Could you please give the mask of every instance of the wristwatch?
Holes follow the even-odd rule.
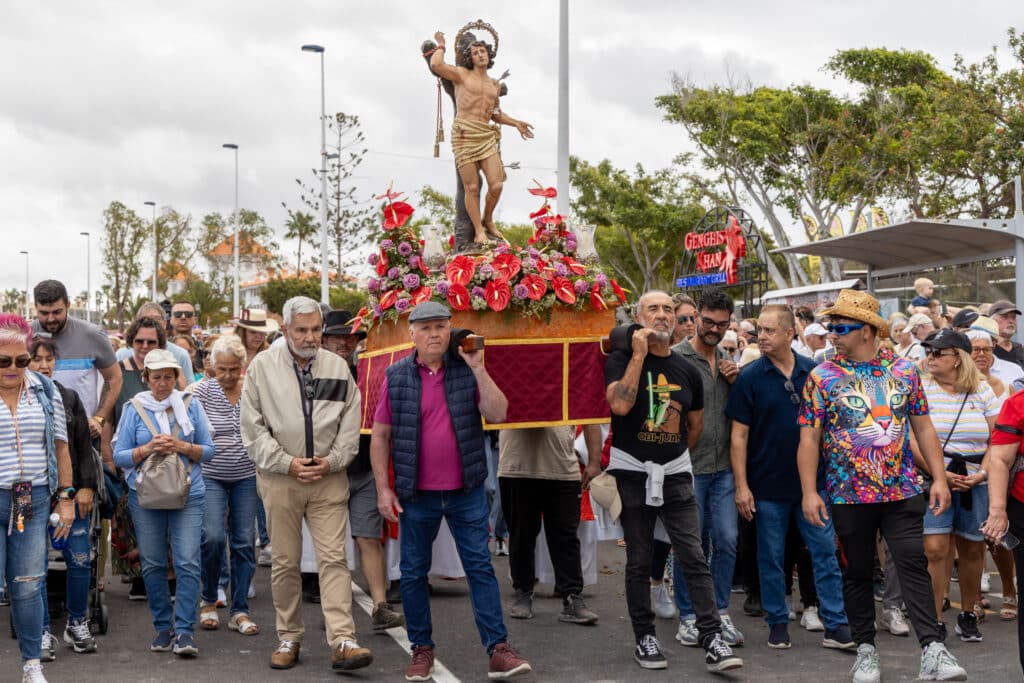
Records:
[[[66,487],[68,488],[61,489],[58,495],[58,500],[69,500],[73,499],[76,492],[76,489],[73,487]]]

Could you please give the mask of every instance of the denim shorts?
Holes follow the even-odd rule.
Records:
[[[351,533],[352,537],[374,538],[381,539],[383,527],[383,519],[378,510],[374,474],[370,472],[349,475],[349,493],[348,508]]]
[[[945,512],[935,517],[930,509],[926,510],[924,517],[924,535],[954,533],[959,536],[971,541],[984,541],[984,536],[980,530],[988,516],[989,497],[987,484],[976,485],[972,490],[972,510],[965,510],[962,506],[960,492],[952,492],[952,501],[950,506]]]

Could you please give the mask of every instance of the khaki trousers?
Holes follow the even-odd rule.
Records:
[[[257,471],[257,488],[265,506],[272,549],[271,589],[276,616],[276,629],[280,640],[302,641],[304,630],[301,614],[301,587],[300,564],[302,548],[301,522],[304,518],[311,534],[317,558],[322,610],[326,625],[327,639],[333,649],[346,640],[355,640],[355,630],[351,612],[352,604],[351,578],[345,554],[348,488],[347,476],[344,472],[329,474],[316,483],[304,484],[288,476]]]

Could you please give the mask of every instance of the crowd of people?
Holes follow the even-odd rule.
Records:
[[[509,401],[487,371],[482,350],[452,344],[451,312],[438,302],[421,302],[407,316],[413,352],[388,368],[375,406],[363,406],[356,380],[357,356],[366,334],[352,330],[348,311],[332,311],[303,296],[285,302],[282,328],[262,310],[244,310],[233,333],[202,335],[191,303],[144,304],[121,340],[68,315],[68,292],[54,279],[35,286],[36,320],[0,315],[0,578],[0,600],[10,603],[26,683],[44,682],[42,664],[58,655],[47,600],[48,545],[61,549],[67,568],[63,643],[78,654],[99,649],[90,629],[89,596],[95,585],[94,539],[109,536],[111,570],[129,584],[128,598],[148,601],[154,632],[149,649],[191,659],[199,654],[197,631],[221,628],[218,608],[227,608],[227,629],[249,637],[262,631],[250,609],[257,564],[269,565],[277,642],[268,662],[273,670],[295,667],[305,638],[301,601],[320,602],[334,672],[368,667],[374,654],[356,639],[350,549],[354,546],[373,603],[372,628],[378,632],[405,625],[411,647],[405,680],[430,681],[435,661],[428,580],[437,543],[449,543],[465,576],[490,679],[503,679],[531,671],[531,664],[510,642],[504,618],[532,619],[542,534],[563,623],[593,626],[600,617],[582,598],[595,538],[580,531],[588,513],[625,549],[625,607],[634,633],[633,660],[644,670],[668,666],[655,619],[677,620],[676,641],[701,650],[707,670],[721,673],[745,666],[734,648],[751,644],[728,613],[734,588],[745,589],[744,613],[766,619],[768,648],[791,648],[790,620],[821,635],[823,648],[854,651],[853,683],[880,681],[876,628],[918,639],[923,680],[966,680],[966,670],[946,646],[950,582],[960,583],[953,632],[963,643],[979,642],[989,609],[987,559],[990,554],[1002,586],[998,617],[1024,631],[1017,613],[1016,581],[1024,560],[1014,541],[1024,534],[1024,349],[1012,340],[1020,311],[1009,300],[954,310],[933,299],[934,284],[922,278],[906,312],[882,318],[875,297],[848,289],[822,310],[767,304],[756,319],[738,320],[732,299],[721,289],[705,289],[698,299],[648,290],[635,303],[636,328],[613,345],[604,369],[611,424],[502,430],[495,444],[482,425],[505,422]],[[509,555],[510,595],[505,607],[490,553]],[[364,413],[372,416],[372,433],[361,434]],[[795,573],[800,600],[787,600]]]

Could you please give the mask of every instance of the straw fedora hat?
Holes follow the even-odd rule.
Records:
[[[591,499],[607,511],[613,522],[620,516],[622,508],[621,499],[618,492],[616,478],[607,472],[603,472],[590,481],[589,488]]]
[[[879,301],[866,291],[842,289],[834,305],[822,311],[821,315],[857,320],[877,328],[879,338],[884,339],[889,337],[889,323],[879,315]]]
[[[235,326],[257,332],[268,334],[279,330],[279,324],[274,320],[267,317],[267,312],[262,309],[243,309]]]

